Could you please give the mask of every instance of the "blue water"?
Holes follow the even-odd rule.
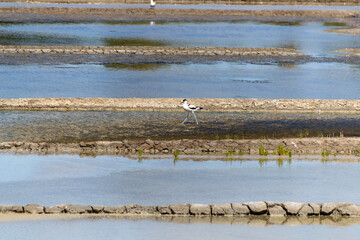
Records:
[[[263,65],[220,62],[213,64],[174,64],[164,65],[160,64],[126,65],[96,65],[92,64],[72,65],[0,65],[0,96],[4,98],[39,97],[113,97],[117,98],[130,97],[141,97],[146,98],[161,97],[192,98],[196,97],[219,98],[292,98],[304,99],[308,98],[325,99],[358,99],[360,90],[360,82],[358,78],[360,71],[360,67],[356,65],[335,63],[310,63],[297,65],[285,64],[277,64]],[[12,81],[8,81],[10,75]]]
[[[84,45],[97,46],[120,45],[146,45],[197,46],[232,47],[284,47],[295,48],[306,54],[317,56],[337,55],[334,50],[345,48],[355,48],[360,47],[360,43],[357,35],[332,33],[326,32],[328,30],[340,27],[338,26],[328,26],[321,22],[297,23],[297,25],[289,25],[287,22],[278,24],[273,22],[250,22],[243,21],[231,23],[227,22],[181,23],[156,23],[152,26],[149,22],[140,24],[88,23],[80,23],[66,24],[62,23],[44,24],[0,24],[0,45]]]
[[[132,158],[116,156],[81,157],[74,155],[54,155],[42,156],[30,155],[18,156],[2,154],[0,158],[0,167],[3,172],[0,177],[0,204],[21,204],[36,203],[44,205],[51,205],[64,203],[106,205],[132,204],[153,205],[180,203],[215,203],[261,201],[338,202],[358,202],[360,195],[355,190],[360,179],[359,173],[360,167],[360,162],[337,162],[331,161],[321,162],[321,157],[314,157],[319,161],[309,161],[304,157],[295,156],[290,163],[286,158],[282,161],[266,161],[255,158],[250,162],[245,156],[243,161],[236,157],[233,161],[215,161],[225,159],[225,157],[206,157],[201,159],[211,161],[200,161],[199,157],[189,157],[181,156],[177,162],[170,156],[164,158],[156,157],[152,160]],[[345,160],[349,159],[338,156],[334,160]]]

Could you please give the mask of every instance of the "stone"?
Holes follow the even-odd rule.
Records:
[[[190,214],[195,215],[209,215],[211,214],[211,210],[210,205],[206,204],[191,204],[190,207]]]
[[[94,213],[99,213],[103,212],[104,208],[104,206],[91,206],[93,214]]]
[[[279,205],[275,205],[273,206],[268,208],[268,215],[273,216],[286,216],[287,214],[287,212]]]
[[[38,204],[29,204],[25,206],[24,207],[24,211],[25,213],[36,214],[40,214],[44,213],[44,207]]]
[[[323,203],[321,207],[320,214],[323,215],[330,215],[334,210],[337,206],[337,203]]]
[[[234,213],[234,209],[233,211],[232,207],[230,203],[226,203],[224,204],[215,204],[211,206],[212,208],[212,215],[233,215]]]
[[[250,213],[256,215],[266,214],[268,209],[267,210],[267,206],[265,202],[261,202],[262,201],[258,202],[255,202],[243,203],[248,206],[250,210]]]
[[[304,216],[313,215],[314,213],[314,211],[312,207],[308,204],[304,204],[301,208],[298,213],[299,216]]]
[[[70,204],[66,206],[66,213],[74,214],[78,214],[91,213],[92,211],[92,210],[91,206],[81,205],[76,205]]]
[[[190,205],[188,204],[176,204],[168,206],[170,207],[171,211],[173,214],[184,215],[188,215],[190,212]]]
[[[240,203],[232,203],[232,208],[234,212],[234,215],[246,215],[250,214],[250,210],[249,210],[248,206],[245,205]]]
[[[168,205],[163,205],[161,206],[157,206],[157,211],[161,214],[167,215],[168,214],[172,214],[172,211]]]
[[[119,206],[104,206],[103,211],[105,213],[110,213],[110,214],[114,213],[118,214],[122,214],[126,213],[126,207],[122,205],[117,205]]]
[[[342,216],[360,216],[360,205],[350,204],[352,205],[345,205],[337,207],[337,209]]]
[[[44,208],[44,212],[47,214],[56,214],[65,213],[65,210],[67,206],[64,204],[60,205],[50,206],[45,206]]]
[[[313,211],[313,215],[320,215],[321,205],[322,204],[316,203],[311,203],[309,204],[311,208],[312,206]]]
[[[141,214],[158,214],[157,207],[155,206],[143,206],[142,209]]]
[[[282,204],[283,207],[286,211],[288,215],[297,215],[301,208],[302,208],[303,204],[304,203],[292,202],[286,202]]]
[[[23,208],[22,206],[14,205],[0,205],[0,212],[3,213],[7,213],[11,212],[16,213],[23,213],[24,211],[23,212]]]

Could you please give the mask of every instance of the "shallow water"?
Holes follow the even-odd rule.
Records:
[[[237,63],[219,62],[214,64],[110,64],[102,65],[86,64],[44,65],[0,65],[0,81],[2,85],[0,92],[0,96],[4,98],[41,97],[103,97],[118,98],[131,97],[150,98],[157,97],[192,98],[196,97],[205,98],[266,98],[325,99],[358,99],[360,86],[358,79],[360,71],[360,65],[335,63],[310,63],[302,64],[284,63],[264,65]],[[11,81],[8,80],[11,75]]]
[[[10,239],[15,236],[22,239],[34,239],[34,235],[38,240],[52,239],[56,240],[65,239],[85,239],[89,240],[96,239],[119,239],[119,235],[123,239],[211,239],[253,239],[280,240],[284,239],[305,240],[312,238],[319,239],[333,240],[341,238],[350,240],[357,239],[360,228],[360,224],[341,227],[335,223],[330,225],[326,224],[326,219],[322,221],[322,225],[298,225],[289,220],[288,225],[270,225],[264,220],[260,220],[237,219],[229,223],[218,221],[216,217],[209,221],[205,219],[193,218],[189,220],[185,217],[173,218],[173,221],[145,219],[128,219],[100,217],[59,217],[61,218],[30,220],[1,222],[0,234],[3,239]]]
[[[339,136],[341,131],[345,137],[360,136],[359,115],[355,114],[304,114],[296,113],[282,114],[260,113],[212,113],[198,112],[197,116],[200,124],[196,125],[192,117],[189,117],[189,121],[185,124],[180,124],[186,116],[185,112],[170,113],[152,112],[103,112],[99,111],[79,112],[31,111],[4,111],[0,112],[0,141],[48,142],[71,143],[85,141],[90,141],[136,139],[144,140],[149,138],[154,140],[181,139],[207,139],[214,140],[218,137],[222,139],[229,138],[240,139],[244,138],[249,139],[270,138],[299,137],[300,132],[304,137],[306,130],[311,137],[328,136]]]
[[[304,53],[317,56],[334,55],[334,50],[342,48],[355,48],[360,47],[357,35],[332,33],[326,32],[326,30],[345,27],[321,22],[265,22],[239,21],[235,22],[170,23],[158,22],[154,24],[149,22],[137,23],[118,23],[114,22],[94,23],[86,23],[16,24],[4,23],[0,25],[0,45],[63,45],[116,46],[120,45],[181,46],[248,47],[283,47],[299,49]]]
[[[0,204],[21,204],[36,203],[44,205],[51,205],[63,203],[106,205],[132,204],[153,205],[180,203],[215,203],[261,201],[336,202],[357,202],[360,196],[356,191],[359,176],[360,164],[357,157],[353,157],[355,162],[320,161],[321,157],[306,157],[310,160],[316,159],[319,161],[309,161],[304,157],[295,157],[289,162],[285,158],[281,165],[278,161],[251,160],[215,161],[225,157],[208,157],[209,161],[197,161],[198,157],[188,157],[183,162],[184,155],[176,162],[171,158],[156,157],[150,160],[144,159],[140,161],[126,157],[116,156],[81,157],[74,155],[49,155],[45,156],[29,155],[14,155],[0,154],[0,166],[3,173],[0,178]],[[352,160],[338,156],[336,160]]]

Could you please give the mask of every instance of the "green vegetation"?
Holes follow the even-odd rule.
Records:
[[[305,136],[308,137],[309,136],[309,132],[306,128],[305,132]]]
[[[142,149],[138,149],[137,152],[139,156],[142,156],[143,154],[143,150]]]
[[[267,156],[268,155],[268,151],[264,149],[263,145],[261,144],[259,148],[259,155],[262,155]]]
[[[228,152],[225,153],[225,154],[227,157],[232,156],[234,155],[234,151],[232,147]]]
[[[175,150],[173,154],[176,160],[177,158],[178,160],[178,156],[180,155],[180,152],[177,150]]]
[[[318,133],[318,138],[322,138],[323,136],[323,134],[322,133]]]
[[[239,136],[238,135],[234,135],[233,139],[236,140],[240,139],[239,138]]]
[[[169,46],[170,44],[164,41],[148,39],[144,38],[131,38],[122,37],[118,38],[106,38],[102,39],[105,46]]]
[[[231,135],[226,135],[225,138],[227,139],[231,139]]]
[[[328,157],[330,155],[330,151],[326,149],[324,149],[324,151],[323,149],[321,153],[322,157]]]
[[[290,158],[292,155],[292,154],[290,150],[286,148],[284,148],[283,144],[279,144],[278,148],[277,149],[277,155],[281,156],[284,155],[288,155]]]
[[[301,131],[298,135],[299,138],[303,138],[303,133]]]
[[[215,136],[216,141],[217,140],[220,140],[220,138],[218,134]]]
[[[241,156],[243,155],[243,150],[240,149],[238,152],[238,155]]]

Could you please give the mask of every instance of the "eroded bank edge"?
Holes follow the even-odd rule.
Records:
[[[4,142],[0,143],[0,151],[4,152],[44,154],[77,154],[100,155],[110,155],[135,154],[140,157],[147,154],[173,154],[176,158],[180,155],[206,154],[221,155],[230,157],[241,155],[261,155],[265,156],[270,155],[288,156],[290,157],[295,154],[302,155],[324,155],[324,157],[332,155],[358,155],[360,151],[360,138],[336,137],[329,138],[327,137],[321,137],[317,138],[303,138],[271,139],[235,140],[231,139],[217,140],[184,139],[180,140],[154,141],[149,139],[144,141],[136,141],[138,140],[84,142],[76,143],[52,143]]]
[[[168,205],[150,206],[144,206],[135,204],[129,205],[108,206],[90,205],[63,204],[52,206],[44,206],[37,204],[30,204],[22,206],[18,205],[0,205],[0,213],[5,214],[15,213],[40,214],[107,214],[152,215],[182,215],[205,216],[220,216],[243,215],[256,215],[285,216],[333,216],[360,217],[360,205],[351,203],[346,203],[342,202],[336,203],[309,203],[287,202],[259,201],[257,202],[235,203],[213,204],[188,204],[190,203]]]

